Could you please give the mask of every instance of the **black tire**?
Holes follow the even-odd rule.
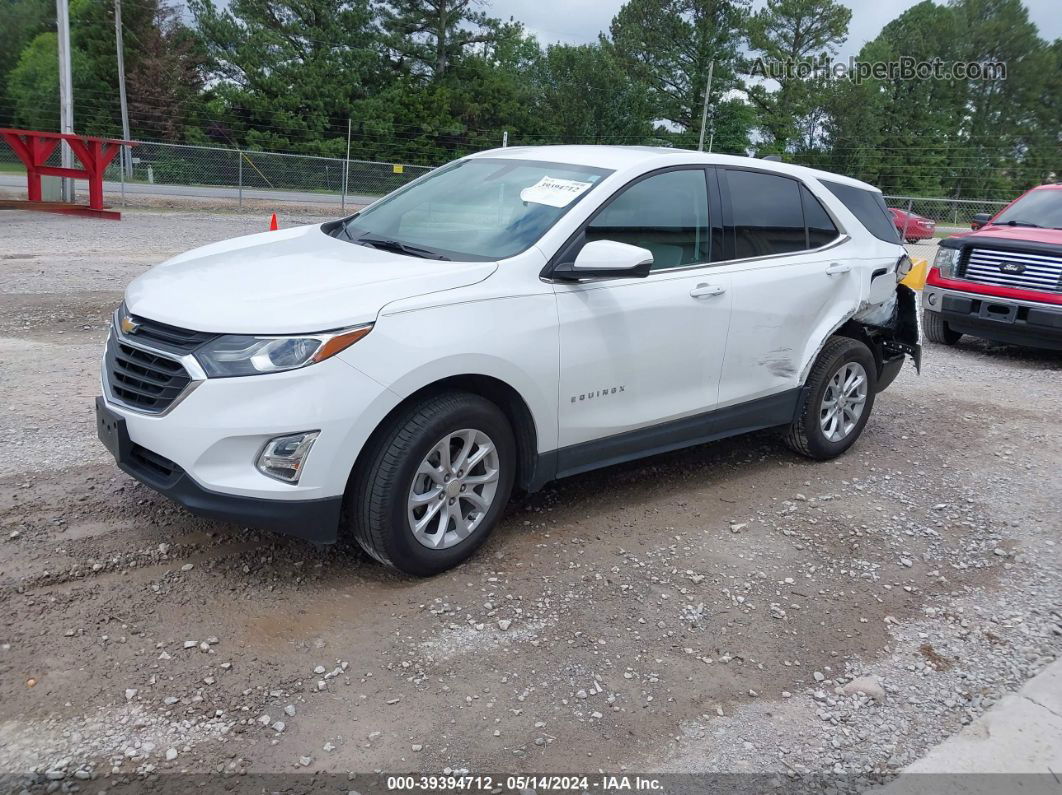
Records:
[[[347,494],[345,516],[350,529],[360,546],[377,561],[412,575],[430,576],[451,568],[471,556],[485,540],[505,509],[512,490],[516,464],[516,449],[513,433],[507,417],[494,403],[471,393],[452,391],[429,397],[415,403],[395,417],[389,428],[367,451],[366,460],[359,464]],[[463,429],[478,429],[489,436],[498,452],[499,474],[497,491],[488,510],[472,533],[455,545],[444,549],[431,549],[414,538],[407,509],[409,493],[417,468],[437,443],[447,435]]]
[[[839,456],[852,446],[861,434],[872,412],[876,391],[877,371],[874,357],[868,347],[859,341],[843,337],[832,337],[824,346],[810,372],[803,395],[802,405],[798,407],[797,417],[787,430],[784,441],[793,451],[812,459],[827,460]],[[867,377],[867,393],[862,413],[852,430],[840,441],[828,440],[819,422],[819,410],[831,378],[842,368],[853,361],[862,365]]]
[[[954,345],[963,337],[961,332],[953,331],[938,313],[923,309],[923,328],[926,338],[935,343],[950,346]]]

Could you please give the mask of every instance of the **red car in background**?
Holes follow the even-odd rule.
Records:
[[[935,222],[922,216],[896,208],[888,208],[898,232],[907,243],[913,243],[926,239],[934,237],[935,229]]]
[[[965,334],[1001,342],[1062,351],[1062,183],[1035,187],[1009,204],[975,231],[941,240],[923,292],[923,327],[929,341],[953,346]]]

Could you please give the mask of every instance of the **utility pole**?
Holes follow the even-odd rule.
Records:
[[[714,69],[714,60],[709,63],[709,69],[704,97],[702,116],[698,147],[698,151],[703,151],[706,125],[707,125],[707,119],[710,93]]]
[[[74,133],[70,37],[68,0],[56,0],[60,96],[60,133]],[[62,177],[62,200],[71,204],[74,200],[74,179],[67,177]],[[61,163],[64,168],[73,168],[73,153],[65,139],[61,144]]]
[[[117,55],[117,61],[120,105],[123,131],[123,137],[126,141],[131,139],[128,112],[125,77],[123,37],[121,7],[121,0],[114,0]],[[121,152],[121,167],[123,174],[131,177],[132,172],[131,165],[131,152],[127,146],[123,146]]]
[[[345,201],[348,189],[349,177],[349,166],[350,156],[351,138],[352,120],[348,116],[348,129],[346,149],[346,154],[344,162],[344,167],[342,183],[341,210],[345,212]]]

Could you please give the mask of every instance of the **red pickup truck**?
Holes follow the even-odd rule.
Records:
[[[933,342],[952,346],[965,334],[1001,342],[1062,351],[1062,183],[1035,187],[1009,204],[977,230],[941,240],[923,292],[923,324],[926,337]]]

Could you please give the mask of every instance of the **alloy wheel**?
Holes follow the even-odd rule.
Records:
[[[820,426],[826,439],[831,442],[839,442],[846,438],[857,425],[865,407],[867,396],[868,380],[866,371],[860,362],[847,362],[840,367],[829,380],[820,407]]]
[[[407,503],[407,512],[410,529],[419,544],[432,549],[446,549],[456,545],[473,533],[482,522],[493,503],[498,490],[500,462],[496,446],[485,432],[474,429],[462,429],[446,435],[434,445],[419,465],[410,488]]]

